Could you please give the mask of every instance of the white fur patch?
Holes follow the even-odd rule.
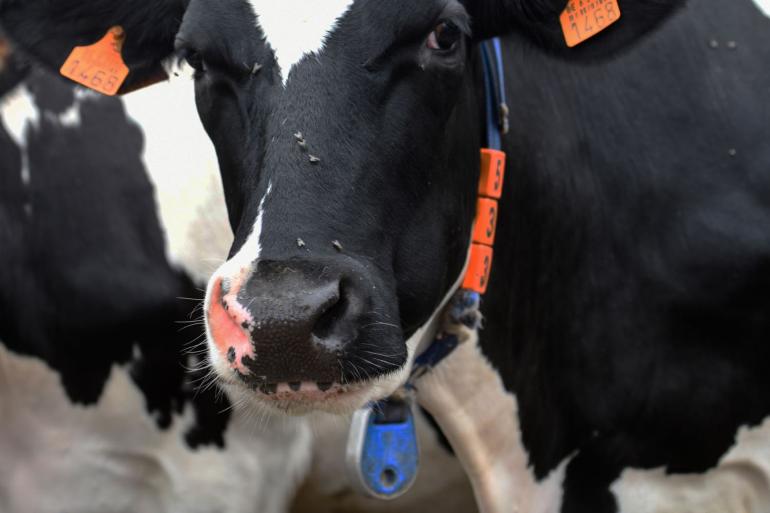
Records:
[[[754,1],[759,8],[766,16],[770,17],[770,0],[754,0]]]
[[[280,68],[284,85],[288,80],[291,69],[306,55],[316,53],[322,49],[329,34],[333,32],[340,17],[345,14],[355,0],[248,0],[258,18],[258,23],[267,41],[272,48]]]
[[[232,234],[228,221],[218,164],[213,145],[202,127],[195,107],[194,86],[189,68],[179,70],[179,78],[170,73],[171,79],[123,97],[128,116],[140,126],[144,133],[144,147],[143,160],[153,186],[160,219],[165,234],[168,260],[186,270],[199,284],[204,284],[214,270],[223,262],[232,242]]]
[[[0,510],[4,513],[179,513],[209,513],[215,511],[234,513],[280,513],[285,511],[296,487],[309,465],[311,439],[306,424],[297,419],[280,419],[279,423],[264,419],[249,419],[234,409],[226,435],[227,450],[208,446],[192,451],[184,444],[183,435],[194,420],[189,408],[175,418],[170,430],[160,430],[145,410],[145,400],[129,376],[129,368],[114,367],[98,405],[86,407],[73,405],[65,395],[57,375],[40,360],[16,355],[0,344],[0,462]]]
[[[58,123],[65,127],[72,128],[77,128],[80,124],[81,120],[80,113],[80,100],[76,98],[75,102],[70,107],[57,117]]]
[[[419,379],[416,384],[418,402],[433,415],[450,441],[473,486],[479,508],[482,513],[558,513],[561,507],[563,480],[570,457],[563,461],[545,480],[538,482],[529,463],[529,458],[521,439],[517,401],[515,396],[506,391],[498,373],[482,354],[477,344],[478,333],[463,326],[455,326],[450,323],[443,328],[458,335],[461,345],[436,368]]]
[[[24,185],[29,185],[31,180],[27,142],[29,131],[38,129],[40,122],[40,113],[30,92],[24,85],[20,85],[3,97],[0,103],[0,121],[20,150],[21,154],[21,180]]]
[[[681,474],[667,475],[663,469],[647,470],[626,469],[612,487],[622,513],[764,513],[770,511],[770,416],[761,426],[753,428],[741,428],[736,437],[736,443],[722,458],[718,466],[702,474]]]

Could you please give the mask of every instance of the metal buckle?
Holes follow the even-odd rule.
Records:
[[[394,499],[404,494],[413,484],[416,478],[419,466],[419,449],[414,420],[412,400],[391,397],[354,412],[349,433],[346,454],[346,463],[348,474],[354,487],[358,492],[371,497],[388,500]]]

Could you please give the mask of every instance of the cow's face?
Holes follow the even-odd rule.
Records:
[[[319,409],[344,411],[391,392],[406,378],[415,349],[411,335],[430,317],[461,272],[468,244],[478,166],[480,111],[468,59],[467,29],[472,20],[475,39],[515,30],[530,40],[525,46],[542,46],[557,54],[590,58],[621,48],[652,27],[684,0],[622,0],[623,21],[573,50],[566,47],[558,22],[567,0],[72,0],[0,1],[0,23],[24,52],[58,70],[74,47],[93,43],[115,24],[125,29],[122,55],[131,72],[123,90],[147,83],[176,46],[198,70],[196,83],[199,112],[217,148],[235,240],[229,261],[218,270],[208,286],[206,313],[211,361],[221,378],[260,404],[291,412]]]
[[[280,3],[269,0],[192,0],[177,38],[177,48],[195,68],[199,113],[218,150],[235,239],[229,260],[216,271],[208,286],[206,306],[210,359],[219,377],[257,402],[293,413],[315,409],[346,411],[393,392],[407,377],[417,341],[411,335],[430,318],[461,272],[465,260],[473,213],[478,164],[478,109],[467,68],[468,15],[460,3],[453,0],[410,1],[346,0]]]

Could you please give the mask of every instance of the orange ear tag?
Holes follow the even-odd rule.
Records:
[[[469,265],[463,283],[462,288],[472,290],[480,294],[485,294],[489,280],[492,265],[493,251],[492,247],[474,243],[471,248]]]
[[[130,72],[122,58],[121,54],[125,33],[121,27],[116,26],[111,28],[101,40],[91,45],[75,47],[61,68],[60,74],[84,86],[106,95],[112,96],[116,94]]]
[[[573,47],[594,36],[619,20],[621,15],[617,0],[570,0],[561,15],[560,20],[566,43],[568,47]]]

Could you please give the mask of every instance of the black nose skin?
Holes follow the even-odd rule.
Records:
[[[248,328],[254,348],[255,358],[244,357],[243,362],[254,378],[265,383],[340,382],[342,378],[339,356],[346,346],[354,341],[358,333],[358,324],[369,301],[353,284],[355,280],[327,266],[307,261],[260,261],[245,285],[238,293],[238,300],[251,316],[252,321]]]

